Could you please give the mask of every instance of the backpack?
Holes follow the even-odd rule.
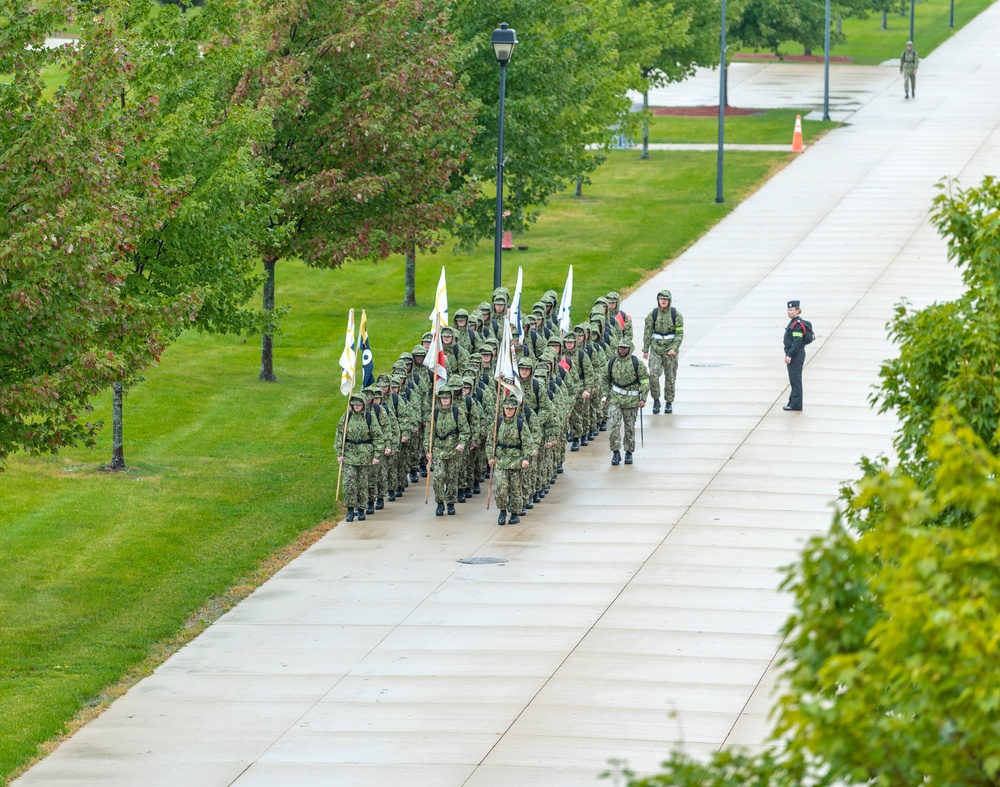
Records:
[[[638,360],[636,356],[632,354],[631,358],[635,374],[635,378],[633,382],[628,385],[637,385],[640,382],[638,370]],[[608,378],[609,382],[613,382],[611,377],[613,365],[616,359],[616,358],[609,359],[608,368]]]
[[[677,311],[675,307],[671,306],[670,305],[669,309],[671,316],[671,322],[676,329],[676,321]],[[651,313],[650,317],[652,318],[653,322],[654,330],[655,328],[655,323],[658,311],[660,311],[658,307],[655,307]]]
[[[812,324],[810,321],[800,318],[796,318],[796,322],[803,326],[803,345],[811,344],[814,340],[815,336]]]

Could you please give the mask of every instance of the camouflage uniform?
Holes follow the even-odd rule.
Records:
[[[671,306],[672,298],[669,290],[661,290],[657,296],[657,306],[646,319],[645,324],[643,348],[643,357],[649,360],[650,391],[654,401],[653,414],[660,412],[660,375],[664,377],[663,390],[664,412],[671,413],[675,392],[675,384],[678,365],[678,354],[683,339],[684,327],[683,316]],[[660,308],[659,299],[666,299],[667,303],[666,308]]]
[[[373,467],[369,476],[369,492],[367,514],[383,508],[388,486],[388,475],[387,471],[394,446],[399,444],[399,428],[389,413],[388,408],[375,401],[376,398],[381,399],[381,390],[374,384],[363,389],[362,393],[369,411],[378,422],[382,436],[381,442],[376,444],[376,455],[379,459],[378,465]]]
[[[915,99],[915,91],[916,75],[919,65],[919,58],[913,46],[912,41],[908,41],[902,53],[900,60],[900,72],[904,77],[904,90],[905,98],[909,98],[911,94]]]
[[[495,497],[500,510],[498,524],[505,525],[507,512],[511,511],[510,524],[519,523],[519,513],[524,507],[523,475],[529,464],[529,457],[534,438],[525,418],[517,413],[518,403],[514,396],[507,396],[503,402],[503,412],[489,438],[490,463],[495,472]]]
[[[631,343],[633,340],[633,325],[631,317],[619,308],[620,304],[620,297],[618,292],[612,291],[607,294],[608,308],[607,315],[608,321],[617,337],[622,337],[627,338]]]
[[[588,442],[588,423],[590,391],[595,388],[595,373],[591,360],[585,351],[577,347],[577,338],[575,333],[567,333],[563,343],[564,356],[559,363],[566,372],[564,381],[568,388],[572,403],[569,413],[569,435],[572,439],[571,451],[578,451],[581,445],[586,446]]]
[[[462,503],[473,495],[479,485],[480,471],[480,454],[485,451],[486,435],[486,416],[480,401],[473,393],[474,379],[462,377],[461,388],[455,387],[455,398],[461,411],[468,421],[470,432],[469,443],[460,460],[458,502]],[[460,389],[462,394],[458,395]]]
[[[436,512],[438,516],[443,515],[446,503],[449,515],[455,513],[454,505],[457,501],[458,489],[458,478],[461,456],[469,441],[470,432],[467,418],[463,415],[457,403],[453,403],[451,389],[445,386],[439,391],[437,405],[433,410],[431,424],[424,439],[424,450],[431,463],[435,499],[438,504]]]
[[[400,451],[395,464],[390,482],[394,487],[394,497],[400,497],[409,483],[408,474],[409,468],[417,466],[414,460],[414,450],[419,451],[420,447],[417,443],[419,432],[419,424],[417,416],[406,395],[401,389],[405,379],[395,375],[391,378],[388,392],[384,393],[383,401],[393,411],[400,428]]]
[[[610,403],[609,413],[610,447],[613,453],[612,464],[619,465],[622,444],[621,427],[624,426],[624,447],[626,452],[625,463],[632,464],[631,452],[635,450],[635,423],[639,408],[644,401],[648,392],[649,375],[644,364],[632,354],[632,343],[623,337],[617,343],[618,351],[605,367],[605,372],[603,376],[604,392]],[[624,347],[626,354],[621,354]]]
[[[376,450],[383,440],[378,420],[362,409],[355,408],[355,404],[364,407],[364,398],[357,394],[350,396],[349,410],[338,422],[335,440],[337,453],[342,465],[344,492],[344,499],[347,506],[347,521],[353,521],[356,513],[359,520],[365,520],[365,508],[368,498],[370,469],[378,463]]]

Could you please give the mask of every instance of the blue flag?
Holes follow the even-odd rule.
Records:
[[[363,375],[362,387],[366,387],[375,384],[373,356],[370,347],[366,325],[366,315],[364,310],[362,310],[359,333],[358,344],[358,354],[362,357]]]

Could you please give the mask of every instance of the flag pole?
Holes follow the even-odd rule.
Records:
[[[491,497],[492,483],[494,478],[495,472],[496,438],[497,436],[500,405],[500,399],[501,381],[499,377],[497,379],[497,388],[495,414],[494,419],[493,442],[493,450],[491,458],[490,473],[490,482],[488,486],[488,492],[486,502],[486,507],[489,511]]]
[[[429,447],[427,456],[428,460],[428,473],[425,491],[425,504],[429,503],[429,493],[431,478],[433,471],[432,463],[433,445],[436,428],[436,420],[437,382],[438,378],[435,365],[435,370],[432,388],[432,403],[430,425]]]

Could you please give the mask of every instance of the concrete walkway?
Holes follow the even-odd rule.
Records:
[[[827,528],[840,481],[856,476],[856,459],[888,448],[894,421],[874,414],[866,402],[880,361],[892,352],[883,327],[902,295],[919,304],[955,296],[960,283],[926,214],[939,177],[956,176],[970,186],[998,164],[1000,100],[990,64],[1000,32],[1000,7],[994,6],[921,64],[919,100],[904,102],[900,85],[874,93],[848,126],[821,139],[685,254],[630,297],[625,306],[640,324],[662,286],[671,288],[688,325],[674,416],[645,417],[645,444],[634,467],[610,468],[606,438],[575,456],[551,495],[517,527],[497,528],[480,495],[455,517],[436,519],[418,488],[366,523],[342,524],[17,782],[21,787],[175,785],[223,787],[404,784],[449,787],[592,785],[609,758],[626,758],[638,772],[652,771],[673,746],[706,756],[725,744],[762,744],[788,598],[778,591],[780,567],[794,560],[803,539]],[[787,298],[800,298],[819,335],[806,367],[805,411],[782,412],[788,390],[780,345]],[[463,565],[455,560],[471,556],[505,558],[503,565]]]

